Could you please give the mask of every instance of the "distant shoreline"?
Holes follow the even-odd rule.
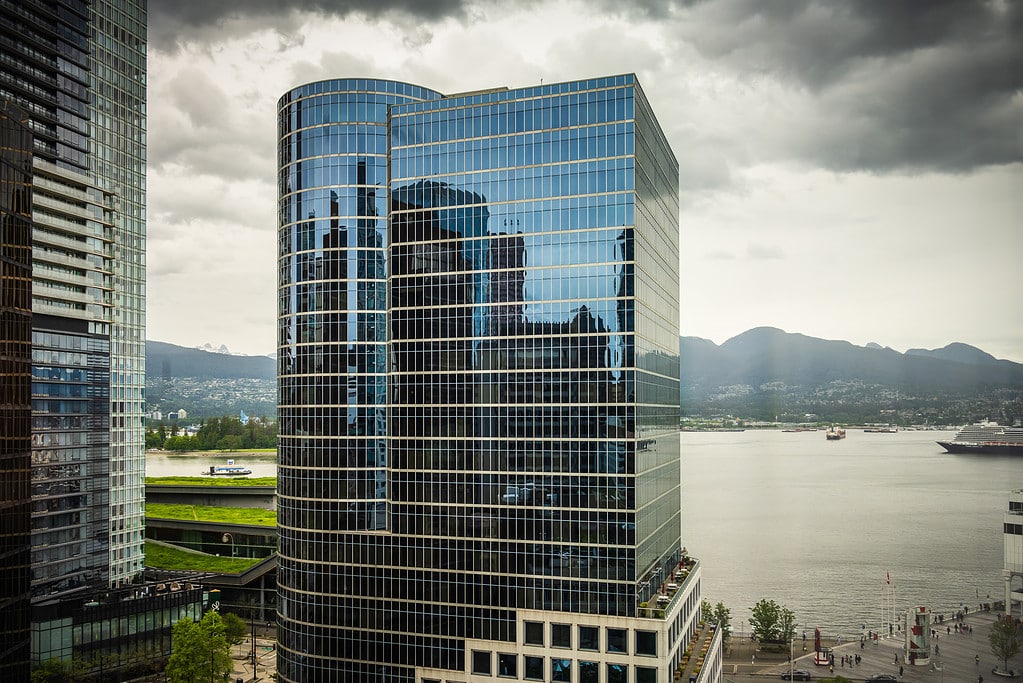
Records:
[[[224,450],[194,451],[196,450],[182,451],[155,449],[146,449],[146,455],[152,454],[161,455],[188,456],[208,457],[214,456],[261,455],[259,454],[276,455],[276,449],[262,449]]]

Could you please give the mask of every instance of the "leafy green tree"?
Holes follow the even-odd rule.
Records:
[[[719,601],[713,608],[714,620],[718,625],[719,630],[721,630],[722,641],[726,643],[731,634],[731,614],[730,609],[725,606],[724,603]]]
[[[995,621],[989,634],[989,640],[991,651],[994,655],[1003,661],[1003,671],[1008,671],[1008,660],[1020,652],[1023,641],[1023,632],[1010,616]]]
[[[233,664],[230,657],[230,647],[225,633],[226,629],[220,614],[211,610],[198,623],[186,618],[175,623],[172,629],[172,653],[165,670],[169,683],[205,683],[209,681],[227,681],[233,669]]]
[[[242,643],[245,639],[248,633],[248,629],[245,623],[240,617],[233,613],[226,612],[222,614],[222,620],[225,627],[225,635],[229,643],[236,645]]]
[[[67,661],[56,658],[52,658],[42,661],[32,669],[30,677],[31,683],[73,683],[81,680],[84,672],[82,664],[78,659]]]
[[[755,637],[762,641],[787,641],[794,637],[795,631],[795,616],[793,612],[771,600],[761,599],[751,610],[752,615],[749,620]]]
[[[708,621],[713,621],[713,607],[711,602],[707,599],[703,598],[701,602],[701,620]]]
[[[161,438],[158,432],[152,431],[146,432],[146,449],[153,449],[162,448],[165,440]]]

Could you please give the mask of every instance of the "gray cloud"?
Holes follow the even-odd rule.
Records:
[[[1023,108],[1018,97],[1023,85],[1023,3],[994,0],[987,2],[955,0],[912,2],[821,0],[796,0],[763,3],[755,0],[727,0],[697,4],[675,14],[673,25],[679,36],[707,59],[751,76],[766,75],[810,92],[817,101],[810,120],[793,121],[793,129],[780,136],[785,150],[804,161],[837,170],[964,172],[982,166],[1023,161]]]
[[[149,5],[149,43],[161,50],[174,50],[179,43],[194,40],[215,40],[224,38],[222,31],[224,22],[238,19],[272,26],[285,34],[291,34],[290,28],[297,28],[296,16],[307,12],[341,18],[354,13],[369,16],[381,16],[392,13],[400,13],[428,21],[451,16],[464,16],[466,0],[292,0],[286,3],[274,0],[153,0]]]

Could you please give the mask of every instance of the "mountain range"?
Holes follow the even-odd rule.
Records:
[[[1023,391],[1023,364],[998,359],[970,345],[955,342],[939,349],[911,349],[903,353],[874,344],[863,347],[844,341],[825,340],[768,327],[753,328],[718,345],[701,337],[680,338],[682,403],[684,414],[704,414],[725,411],[771,419],[784,412],[810,413],[836,420],[839,413],[850,420],[870,418],[861,408],[869,404],[879,414],[872,417],[879,421],[892,410],[908,420],[911,411],[936,411],[932,418],[948,417],[950,423],[1003,416],[1006,402],[1018,405]]]
[[[723,412],[773,420],[786,412],[798,417],[810,412],[824,419],[872,419],[882,421],[895,410],[907,421],[921,413],[924,418],[959,423],[974,419],[1023,416],[1023,364],[997,359],[976,347],[956,342],[939,349],[910,349],[903,353],[875,344],[856,346],[847,341],[825,340],[769,327],[757,327],[719,344],[699,337],[680,337],[682,414],[705,415]],[[228,355],[156,341],[146,341],[149,404],[158,403],[165,410],[184,408],[191,413],[196,409],[180,402],[198,402],[205,386],[210,395],[230,396],[221,413],[216,402],[204,399],[200,414],[227,414],[243,408],[252,414],[273,413],[277,362],[266,356]],[[247,395],[259,405],[245,408]]]

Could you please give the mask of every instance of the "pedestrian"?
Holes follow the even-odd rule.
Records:
[[[898,664],[898,656],[897,652],[894,656],[894,663],[897,664]]]
[[[755,665],[755,651],[752,655],[751,665]]]
[[[980,662],[979,654],[976,654],[975,657],[975,665],[978,665],[979,667],[979,660]]]
[[[899,670],[899,677],[901,678],[903,676],[904,670],[903,666],[900,665]]]
[[[934,651],[935,649],[935,655],[940,654],[940,648],[938,644],[936,642],[935,646]]]
[[[833,663],[829,665],[829,673],[833,674],[834,672],[834,668]]]

